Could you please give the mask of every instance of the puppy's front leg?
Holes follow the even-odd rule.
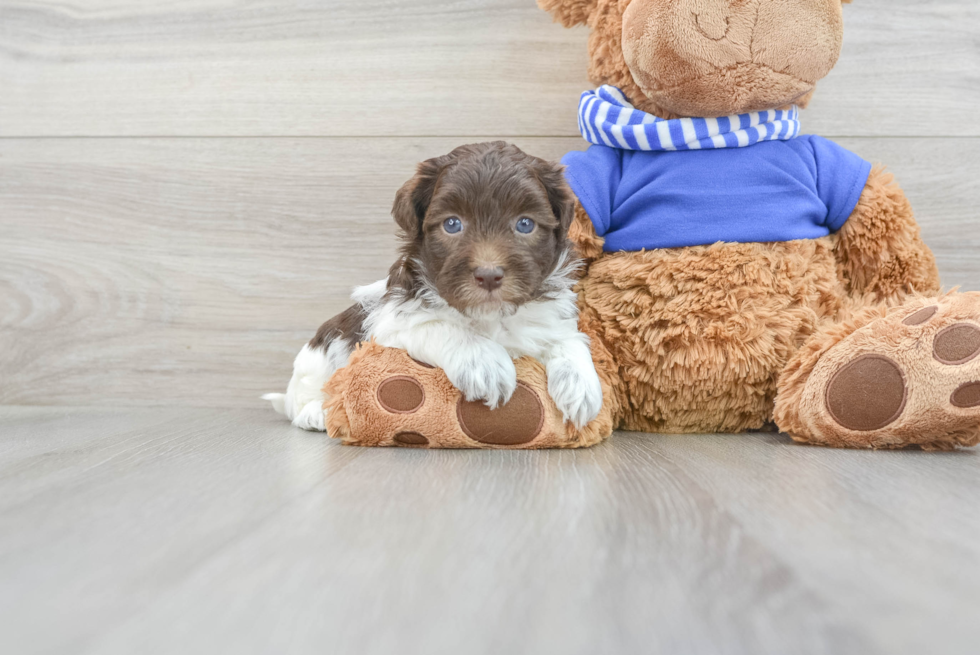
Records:
[[[468,401],[483,400],[489,408],[494,408],[510,399],[517,386],[516,370],[512,359],[504,347],[493,341],[446,322],[434,321],[413,328],[404,334],[398,346],[403,348],[414,358],[442,368],[449,380],[464,396]]]
[[[592,359],[586,336],[576,330],[564,339],[553,346],[543,358],[547,372],[549,393],[566,420],[572,422],[577,428],[582,428],[597,416],[602,406],[603,397],[601,385]]]

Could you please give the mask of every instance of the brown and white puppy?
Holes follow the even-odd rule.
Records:
[[[509,400],[517,385],[513,358],[530,355],[546,365],[550,394],[566,418],[581,428],[598,414],[603,397],[585,336],[578,331],[576,297],[572,289],[576,264],[566,235],[573,216],[574,202],[559,165],[528,155],[505,141],[462,146],[449,154],[420,163],[415,176],[397,192],[392,214],[402,233],[401,253],[386,279],[353,290],[353,306],[324,324],[298,355],[286,394],[266,394],[276,409],[304,429],[324,430],[323,385],[338,368],[345,366],[357,342],[373,338],[382,346],[401,348],[417,360],[440,367],[468,400],[484,400],[491,408]]]

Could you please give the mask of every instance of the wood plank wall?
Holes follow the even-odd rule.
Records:
[[[586,82],[586,29],[563,30],[529,0],[327,0],[316,3],[179,1],[160,6],[129,0],[0,2],[0,404],[254,406],[259,393],[284,387],[294,353],[324,319],[344,307],[350,287],[382,277],[395,251],[390,201],[417,161],[464,143],[503,137],[540,156],[555,157],[586,145],[576,134],[575,106]],[[842,59],[803,115],[804,131],[821,134],[893,169],[911,199],[927,240],[934,247],[946,285],[979,290],[980,122],[973,118],[980,101],[980,2],[973,0],[857,0],[844,8],[846,28]]]

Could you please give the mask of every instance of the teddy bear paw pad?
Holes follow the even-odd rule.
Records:
[[[896,363],[886,356],[870,354],[861,356],[847,364],[836,372],[827,387],[826,404],[828,410],[838,424],[855,431],[869,431],[883,428],[897,420],[905,407],[907,394],[904,374]]]
[[[936,360],[946,365],[958,365],[967,363],[980,353],[980,328],[972,324],[960,323],[945,328],[936,335],[933,344],[933,353]]]
[[[980,382],[970,382],[962,385],[955,390],[951,397],[950,402],[955,406],[961,408],[972,408],[980,406]]]
[[[904,325],[911,326],[921,325],[933,317],[938,310],[939,309],[937,305],[931,305],[916,311],[902,321]]]
[[[460,427],[467,436],[475,441],[486,444],[510,446],[529,443],[535,439],[541,431],[544,424],[545,412],[541,401],[533,390],[520,381],[509,402],[493,410],[489,409],[484,403],[477,401],[467,401],[461,398],[457,406],[457,417]]]
[[[401,446],[416,447],[426,446],[429,444],[429,440],[423,435],[414,431],[402,431],[395,434],[392,439],[394,443]]]
[[[402,414],[415,412],[423,405],[425,398],[425,392],[421,384],[413,378],[406,376],[395,376],[383,381],[378,388],[378,401],[384,409],[389,412]]]
[[[808,425],[815,441],[861,447],[898,447],[917,444],[926,447],[951,447],[955,445],[972,445],[980,441],[980,293],[950,294],[923,306],[921,301],[912,301],[908,311],[895,311],[856,330],[827,351],[817,363],[807,382],[801,402],[800,416]]]

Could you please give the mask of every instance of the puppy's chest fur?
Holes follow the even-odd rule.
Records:
[[[424,293],[415,298],[405,298],[387,293],[385,279],[376,283],[356,289],[351,298],[361,306],[365,316],[361,333],[367,338],[372,338],[383,346],[401,348],[411,352],[419,350],[419,340],[438,339],[438,326],[452,325],[476,338],[484,338],[498,343],[513,357],[544,357],[554,344],[561,342],[577,331],[577,318],[576,293],[569,288],[558,288],[539,299],[504,312],[463,313],[451,307],[433,292]]]

